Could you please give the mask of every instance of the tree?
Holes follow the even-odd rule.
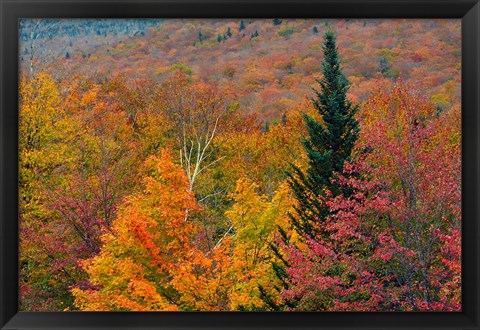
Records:
[[[101,249],[100,235],[109,228],[112,220],[116,217],[116,210],[120,201],[136,182],[137,154],[127,114],[120,110],[106,97],[102,86],[88,82],[82,84],[84,91],[80,93],[77,88],[71,86],[66,100],[60,103],[60,93],[56,88],[58,84],[43,72],[21,85],[21,167],[20,176],[21,206],[22,253],[22,305],[29,309],[44,309],[61,310],[72,307],[71,285],[84,280],[85,274],[78,264],[78,260],[89,258]],[[31,296],[23,295],[30,292]]]
[[[381,56],[379,62],[378,70],[382,73],[382,75],[388,78],[389,77],[391,77],[391,66],[386,56]]]
[[[239,27],[239,31],[241,31],[245,29],[245,24],[243,20],[241,20]]]
[[[319,32],[317,26],[314,26],[312,30],[314,34],[317,34]]]
[[[354,164],[345,162],[343,174],[336,173],[335,178],[341,186],[347,186],[355,192],[347,198],[343,193],[334,197],[329,193],[319,197],[329,210],[329,216],[324,218],[320,225],[324,234],[313,239],[304,235],[302,244],[289,244],[283,240],[277,243],[281,251],[284,262],[288,266],[284,268],[286,285],[282,293],[282,299],[289,309],[300,311],[366,311],[391,310],[390,274],[386,274],[381,267],[377,269],[374,265],[378,264],[377,258],[385,257],[385,253],[374,249],[382,235],[378,224],[385,221],[385,214],[390,207],[389,196],[382,191],[382,183],[369,179],[368,164],[357,159]],[[408,251],[392,244],[396,254],[408,255]],[[362,173],[364,177],[351,176],[352,173]]]
[[[372,149],[367,159],[372,165],[372,174],[388,188],[391,202],[383,236],[377,249],[379,260],[384,261],[378,267],[389,272],[397,284],[391,296],[397,298],[393,307],[397,310],[458,310],[460,298],[458,288],[460,272],[460,243],[457,236],[461,226],[461,146],[460,142],[461,131],[460,108],[452,107],[438,116],[435,106],[415,87],[400,80],[391,87],[383,88],[374,93],[362,109],[362,137],[359,141],[359,147]]]
[[[357,111],[357,107],[352,105],[345,97],[349,87],[349,82],[341,71],[340,62],[336,45],[335,34],[329,30],[324,36],[324,59],[322,65],[323,78],[316,81],[320,86],[320,91],[314,90],[317,98],[312,100],[319,121],[312,116],[305,114],[304,119],[309,137],[302,142],[308,159],[308,166],[306,172],[296,165],[292,164],[292,171],[287,173],[287,180],[296,200],[295,211],[289,214],[293,226],[300,237],[305,243],[306,254],[311,250],[316,250],[309,242],[322,245],[324,241],[331,241],[330,233],[325,225],[331,218],[331,210],[326,197],[333,198],[344,195],[347,199],[350,186],[340,185],[338,180],[333,180],[338,175],[343,173],[345,163],[351,159],[351,154],[359,133],[359,126],[354,116]],[[273,305],[273,309],[284,308],[294,309],[302,301],[301,297],[295,294],[287,294],[300,285],[295,279],[295,271],[292,272],[292,256],[301,256],[305,254],[294,245],[291,245],[285,233],[281,231],[278,239],[270,246],[281,262],[273,264],[277,276],[283,284],[282,294],[284,298],[283,305]],[[315,253],[306,258],[315,265]],[[356,172],[347,172],[346,177],[355,176]],[[329,308],[325,306],[314,305],[321,310]],[[268,297],[264,294],[264,300],[269,301]]]
[[[294,165],[288,174],[288,181],[298,203],[291,217],[293,225],[301,236],[306,235],[314,239],[320,232],[316,223],[323,221],[329,213],[328,207],[323,204],[318,196],[323,196],[328,192],[335,196],[342,192],[338,184],[332,181],[334,173],[342,173],[344,162],[350,160],[351,153],[359,133],[359,125],[354,116],[357,111],[357,106],[353,106],[346,96],[350,84],[342,72],[334,33],[329,31],[325,34],[323,43],[324,59],[322,65],[323,78],[316,81],[320,86],[320,91],[314,90],[317,98],[312,100],[316,110],[321,117],[321,122],[308,115],[303,116],[308,130],[308,137],[303,143],[308,159],[308,167],[306,172]]]
[[[232,112],[228,90],[223,90],[202,82],[192,83],[185,74],[179,72],[166,82],[163,86],[163,91],[166,101],[164,105],[167,114],[174,125],[175,130],[174,134],[178,141],[180,160],[181,165],[185,168],[189,182],[189,188],[192,192],[199,174],[220,161],[222,157],[214,159],[216,149],[214,141],[218,134],[222,131]]]
[[[282,21],[282,19],[275,18],[277,19],[273,19],[273,23],[275,27],[276,26],[281,25]]]
[[[232,310],[258,310],[267,308],[260,289],[267,290],[270,298],[279,304],[280,300],[279,290],[274,289],[281,286],[271,266],[271,262],[275,260],[275,256],[271,252],[268,247],[273,238],[278,227],[288,227],[288,213],[293,203],[287,184],[283,182],[270,201],[263,195],[257,194],[258,185],[245,178],[240,178],[237,182],[235,192],[231,194],[235,202],[231,209],[225,213],[231,221],[234,233],[233,240],[234,245],[230,270],[232,274],[233,281],[230,296]]]
[[[230,39],[232,36],[231,28],[229,26],[226,33],[226,37],[227,35]]]
[[[103,247],[97,256],[82,262],[82,266],[89,276],[88,283],[75,286],[72,290],[75,300],[75,306],[83,310],[177,310],[180,297],[170,282],[175,272],[173,268],[180,267],[192,252],[191,241],[195,228],[191,222],[185,222],[185,214],[187,210],[193,211],[197,209],[195,198],[188,188],[188,181],[182,168],[172,162],[168,152],[162,151],[160,157],[151,156],[145,163],[147,176],[144,180],[144,191],[129,196],[120,208],[118,219],[114,220],[111,231],[106,232],[102,237]]]
[[[182,72],[178,72],[163,84],[161,94],[164,100],[162,108],[172,124],[171,139],[172,146],[179,158],[180,165],[185,169],[189,184],[189,191],[195,192],[199,202],[205,206],[205,212],[198,216],[204,230],[206,245],[210,248],[216,245],[216,241],[222,236],[221,231],[228,230],[228,225],[223,222],[213,223],[219,218],[221,211],[219,204],[226,200],[226,187],[214,180],[214,176],[220,177],[222,173],[216,169],[226,157],[218,152],[223,141],[218,137],[229,130],[230,121],[235,110],[235,105],[231,100],[231,94],[229,90],[213,86],[198,80],[192,80]],[[208,210],[218,216],[207,217]],[[190,216],[187,211],[184,217]],[[212,209],[208,205],[216,205]]]
[[[57,82],[48,74],[40,73],[28,80],[23,75],[19,87],[20,100],[19,121],[19,208],[20,252],[19,256],[20,266],[20,303],[23,310],[61,310],[69,305],[71,298],[68,287],[76,281],[71,268],[64,263],[64,258],[68,255],[63,248],[63,241],[57,240],[60,231],[66,241],[71,238],[65,225],[59,227],[55,211],[48,205],[51,200],[47,187],[63,185],[68,180],[62,175],[58,175],[59,171],[71,168],[76,161],[72,151],[69,147],[78,129],[77,123],[69,118],[62,104]]]
[[[282,292],[284,302],[294,301],[293,310],[365,310],[408,311],[459,310],[460,256],[459,226],[460,222],[460,145],[456,142],[460,135],[459,112],[455,107],[440,117],[435,115],[435,107],[414,88],[399,81],[391,88],[374,93],[363,109],[361,118],[364,130],[353,162],[344,162],[343,173],[335,173],[333,177],[340,193],[334,196],[330,191],[318,197],[329,212],[322,222],[314,224],[321,228],[322,235],[311,237],[304,235],[303,244],[295,246],[282,241],[278,244],[285,262],[283,277],[287,284]]]

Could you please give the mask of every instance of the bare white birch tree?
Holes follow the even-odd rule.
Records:
[[[221,132],[227,129],[228,118],[232,113],[228,93],[210,85],[200,82],[195,83],[187,82],[189,78],[181,75],[166,83],[165,97],[170,100],[167,112],[174,125],[174,130],[178,143],[180,164],[185,170],[189,183],[189,190],[194,191],[198,181],[199,175],[219,162],[224,158],[216,155],[219,145],[216,139]],[[201,197],[200,202],[204,203],[211,197],[215,196],[218,192],[212,191]],[[190,210],[186,210],[185,221],[187,221]],[[208,223],[204,223],[205,229]]]
[[[223,92],[213,87],[203,83],[189,84],[177,90],[175,86],[170,86],[170,99],[174,99],[168,110],[169,115],[175,124],[176,135],[180,148],[179,153],[179,157],[181,165],[185,170],[189,183],[189,189],[193,192],[199,174],[223,159],[225,157],[215,157],[215,153],[218,149],[218,145],[214,143],[216,137],[225,127],[230,110],[228,96]]]

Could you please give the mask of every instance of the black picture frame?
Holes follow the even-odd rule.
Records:
[[[108,0],[67,0],[0,0],[1,22],[1,42],[0,135],[0,236],[1,247],[0,258],[0,329],[125,329],[129,328],[174,329],[267,329],[358,329],[362,328],[381,329],[479,329],[479,193],[479,117],[480,5],[478,0],[405,0],[235,0]],[[462,245],[462,312],[384,312],[380,313],[368,312],[201,312],[18,312],[18,64],[18,18],[149,18],[153,17],[170,18],[316,18],[462,18]]]

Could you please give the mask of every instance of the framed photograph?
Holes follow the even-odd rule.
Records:
[[[479,329],[479,114],[480,6],[477,0],[307,1],[281,0],[248,1],[230,0],[23,1],[1,0],[1,146],[0,197],[1,222],[0,329],[200,328],[219,329],[356,329],[360,328],[405,329]]]

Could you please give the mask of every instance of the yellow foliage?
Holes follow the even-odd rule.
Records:
[[[237,182],[236,192],[232,194],[235,203],[231,209],[225,213],[231,221],[236,233],[233,239],[234,244],[232,260],[230,271],[234,279],[230,299],[230,306],[233,310],[241,308],[249,309],[253,308],[257,309],[265,307],[259,291],[259,286],[271,289],[274,286],[279,286],[278,280],[272,270],[271,263],[274,259],[267,243],[272,242],[279,227],[288,229],[288,213],[292,210],[293,200],[287,184],[282,183],[270,202],[266,196],[257,194],[258,185],[245,178],[241,178]],[[269,290],[274,296],[275,290]]]

